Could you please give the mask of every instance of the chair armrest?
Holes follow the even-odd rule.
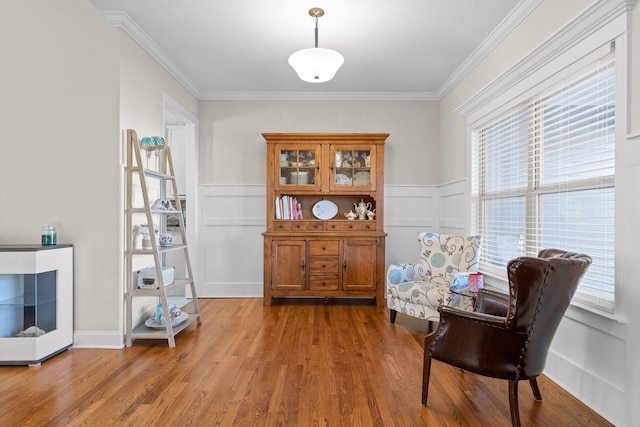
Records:
[[[390,264],[387,270],[386,279],[387,283],[395,285],[400,283],[419,280],[423,280],[425,276],[421,274],[424,270],[421,264],[417,263],[399,263],[395,264]]]
[[[441,316],[441,321],[446,321],[457,318],[465,319],[462,321],[474,321],[483,323],[487,325],[501,327],[505,327],[506,320],[504,316],[495,315],[479,312],[472,312],[458,309],[458,308],[446,306],[440,306],[438,310]]]
[[[502,292],[489,290],[483,288],[478,292],[476,303],[476,311],[482,313],[505,317],[507,315],[509,303],[509,295]]]

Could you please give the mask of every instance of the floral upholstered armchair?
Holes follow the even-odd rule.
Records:
[[[473,300],[452,291],[466,288],[468,273],[477,273],[481,246],[481,236],[455,236],[422,232],[417,235],[420,247],[419,261],[415,263],[392,264],[388,267],[386,279],[386,290],[387,306],[390,310],[390,322],[394,324],[397,312],[432,321],[439,321],[438,306],[443,305],[457,307],[469,311],[473,310]]]

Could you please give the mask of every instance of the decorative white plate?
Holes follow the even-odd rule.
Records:
[[[353,184],[354,185],[369,185],[370,183],[370,173],[367,171],[360,171],[362,172],[358,172],[354,175]]]
[[[156,329],[165,329],[166,325],[160,323],[155,321],[154,318],[150,318],[145,322],[145,326]],[[172,327],[174,327],[180,324],[186,320],[189,316],[189,314],[183,311],[180,316],[174,319],[172,319],[171,323]]]
[[[338,206],[330,200],[322,200],[313,205],[312,212],[315,217],[322,220],[326,220],[334,218],[338,212]]]
[[[349,177],[343,174],[337,174],[335,178],[335,184],[338,185],[351,185],[352,181],[353,180]]]

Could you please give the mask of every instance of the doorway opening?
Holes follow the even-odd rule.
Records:
[[[197,136],[198,122],[197,118],[166,94],[162,95],[162,122],[165,139],[171,150],[173,163],[180,200],[185,204],[184,214],[186,238],[189,245],[190,258],[193,276],[198,293],[201,287],[201,280],[200,245],[197,231],[199,227],[198,202],[198,143]]]

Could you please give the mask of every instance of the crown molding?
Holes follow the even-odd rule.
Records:
[[[495,79],[457,108],[454,111],[468,118],[484,106],[488,99],[494,99],[517,83],[526,79],[562,55],[568,52],[580,42],[631,10],[637,0],[596,0],[567,24],[533,50],[522,60],[515,64],[504,73]]]
[[[207,91],[201,92],[189,78],[175,63],[135,22],[127,13],[119,11],[104,11],[103,15],[114,27],[122,29],[147,52],[198,100],[361,100],[365,101],[378,100],[409,101],[434,101],[438,100],[437,94],[432,92],[293,92],[246,92],[242,91],[230,92]]]
[[[188,91],[197,99],[199,99],[199,91],[190,79],[175,63],[134,21],[127,13],[119,11],[106,11],[101,14],[115,27],[122,29],[145,50],[170,74]]]
[[[298,100],[327,101],[438,101],[437,93],[427,92],[203,92],[199,100],[241,100],[245,101],[270,100]]]
[[[521,0],[515,8],[447,80],[436,92],[248,92],[200,91],[187,75],[176,64],[137,24],[126,12],[118,11],[108,11],[102,12],[103,16],[115,27],[123,30],[147,52],[198,100],[328,100],[397,101],[437,101],[441,99],[454,87],[518,25],[539,5],[542,0]]]
[[[512,31],[543,1],[541,0],[521,0],[515,8],[505,18],[456,70],[437,91],[438,99],[442,99],[484,58]]]

